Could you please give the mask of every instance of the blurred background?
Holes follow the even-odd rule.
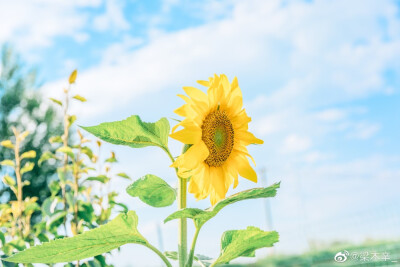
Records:
[[[349,0],[191,1],[178,0],[150,1],[92,0],[55,1],[51,0],[0,0],[0,42],[3,46],[0,91],[0,115],[2,136],[6,135],[7,123],[22,123],[39,136],[33,147],[42,148],[49,136],[61,130],[55,122],[58,115],[48,97],[60,97],[71,71],[77,67],[79,73],[75,89],[89,100],[83,108],[80,104],[71,105],[72,113],[78,114],[78,125],[96,125],[102,122],[120,120],[137,113],[146,121],[155,121],[161,117],[178,118],[172,111],[183,103],[176,95],[183,93],[182,86],[196,86],[196,80],[206,79],[214,74],[226,73],[231,80],[236,75],[243,93],[247,114],[253,118],[249,129],[264,141],[264,145],[248,148],[256,160],[260,183],[254,184],[242,178],[237,189],[228,191],[228,195],[257,186],[263,186],[282,181],[276,198],[241,202],[226,208],[203,228],[198,240],[197,253],[217,258],[220,248],[220,235],[228,229],[242,229],[249,225],[280,232],[280,242],[272,249],[258,249],[256,258],[242,258],[233,262],[237,264],[264,266],[293,266],[300,263],[307,267],[322,261],[333,265],[333,256],[339,251],[390,253],[390,262],[400,260],[400,146],[400,1]],[[119,200],[139,214],[139,231],[162,250],[176,250],[177,222],[161,223],[174,210],[175,206],[157,210],[129,197],[124,190],[130,181],[111,181],[112,188],[120,193]],[[156,174],[175,186],[177,182],[167,157],[155,148],[135,149],[106,145],[118,155],[118,167],[134,179],[149,173]],[[137,245],[126,245],[118,252],[113,252],[111,261],[116,266],[163,266],[151,251]],[[38,177],[29,194],[47,194],[45,172],[55,173],[52,169],[42,170],[38,168],[32,177]],[[32,111],[35,107],[46,116],[46,132],[19,116],[26,113],[33,119],[37,111]],[[209,200],[196,201],[189,195],[189,206],[209,207]],[[174,156],[180,153],[180,144],[170,140]],[[3,187],[1,202],[8,199]],[[20,99],[23,91],[27,93],[29,99]],[[20,67],[10,73],[14,63]],[[0,157],[8,158],[2,151]]]

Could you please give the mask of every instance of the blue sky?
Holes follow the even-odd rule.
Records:
[[[274,228],[280,232],[281,240],[276,248],[275,253],[302,252],[313,244],[322,244],[337,240],[360,242],[368,238],[400,238],[399,188],[400,184],[400,89],[400,1],[339,0],[335,1],[257,1],[187,1],[177,0],[155,1],[125,1],[87,0],[81,1],[19,0],[15,1],[0,1],[0,15],[3,19],[0,31],[0,42],[11,42],[28,63],[38,67],[45,97],[57,97],[72,69],[79,68],[76,90],[89,99],[85,106],[72,106],[73,111],[79,114],[78,125],[94,125],[104,121],[122,120],[132,114],[140,114],[144,120],[153,121],[163,116],[176,118],[172,111],[182,103],[176,94],[182,93],[181,86],[189,86],[216,73],[225,73],[231,78],[237,76],[244,95],[246,108],[253,121],[249,128],[266,143],[249,149],[256,159],[258,169],[267,168],[268,183],[282,181],[278,197],[270,201]],[[226,229],[238,229],[253,225],[266,228],[263,202],[253,200],[229,207],[203,229],[199,239],[198,252],[215,257],[219,252],[219,237]],[[118,168],[137,178],[151,172],[164,178],[173,185],[177,184],[173,172],[168,167],[168,158],[154,149],[133,150],[128,148],[107,146],[118,154],[120,163]],[[139,213],[141,230],[157,245],[156,222],[164,219],[175,207],[157,211],[129,198],[124,192],[125,183],[112,185],[121,192],[121,198]],[[144,248],[132,245],[114,255],[118,266],[153,266],[159,262]],[[162,226],[165,250],[174,250],[176,224],[171,223]],[[230,193],[256,186],[242,179],[238,188]],[[189,204],[207,208],[209,201],[195,202],[191,196]],[[178,155],[180,145],[171,140],[172,150]],[[260,250],[257,257],[266,256],[267,250]]]

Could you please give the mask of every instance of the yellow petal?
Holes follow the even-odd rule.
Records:
[[[208,157],[209,153],[209,151],[207,147],[203,141],[199,141],[188,149],[185,153],[180,156],[179,157],[171,166],[174,167],[182,168],[190,170],[190,169],[194,169],[198,164],[202,162]]]
[[[170,137],[179,141],[185,144],[194,144],[201,140],[202,131],[201,128],[194,126],[190,127],[186,127],[183,129],[177,132],[172,133],[171,132]]]
[[[225,181],[225,175],[220,167],[212,167],[211,169],[210,167],[211,180],[213,188],[214,189],[216,194],[219,199],[223,199],[224,198],[226,194]]]
[[[194,87],[183,87],[183,89],[189,97],[190,97],[194,100],[206,103],[208,102],[208,98],[206,94],[202,91]]]
[[[234,139],[235,137],[235,142],[241,142],[247,144],[263,144],[264,142],[264,141],[255,137],[251,132],[245,131],[237,131],[235,134]]]
[[[249,163],[248,159],[244,156],[238,156],[234,159],[236,167],[239,173],[239,175],[247,179],[256,183],[257,181],[257,175],[256,173]]]
[[[196,82],[199,83],[201,85],[208,87],[210,86],[210,82],[209,81],[199,80]]]

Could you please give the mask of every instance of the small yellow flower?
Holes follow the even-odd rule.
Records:
[[[178,175],[183,178],[190,178],[188,191],[194,194],[197,199],[203,199],[209,196],[212,205],[225,197],[232,182],[234,189],[238,184],[238,175],[257,183],[257,176],[247,157],[253,158],[249,155],[246,146],[250,144],[262,144],[263,142],[248,131],[248,123],[252,120],[247,115],[243,106],[242,94],[236,76],[231,84],[225,75],[216,75],[207,81],[197,81],[202,85],[208,87],[207,94],[194,87],[183,87],[188,96],[178,95],[187,103],[175,110],[175,113],[186,118],[172,129],[171,137],[184,143],[193,145],[170,166],[178,168]],[[179,131],[175,130],[180,126],[184,128]]]

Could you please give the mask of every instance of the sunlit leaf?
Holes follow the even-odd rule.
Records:
[[[190,218],[194,220],[196,226],[200,227],[206,222],[215,216],[216,216],[219,211],[226,206],[242,200],[261,198],[272,197],[276,196],[277,187],[278,189],[281,183],[277,183],[267,188],[255,188],[243,191],[228,197],[220,201],[214,206],[204,210],[193,208],[188,208],[182,209],[173,213],[167,217],[164,221],[164,223],[174,219],[183,218]]]
[[[78,100],[82,102],[86,102],[88,100],[84,97],[79,95],[75,95],[74,97],[73,95],[73,98]]]
[[[97,181],[103,183],[103,184],[108,182],[110,179],[110,178],[104,175],[101,175],[97,176],[89,177],[84,181]]]
[[[165,207],[173,204],[176,198],[176,193],[174,189],[167,183],[162,179],[152,174],[148,174],[143,177],[137,180],[126,189],[128,194],[134,197],[138,197],[145,203],[151,206],[156,207]]]
[[[71,115],[69,116],[68,117],[68,121],[69,125],[67,126],[70,126],[75,122],[77,118],[76,115]]]
[[[0,145],[7,148],[12,149],[14,149],[14,144],[10,141],[12,140],[5,140],[1,142],[0,141]]]
[[[77,76],[77,71],[76,69],[70,74],[69,79],[69,83],[71,84],[75,83]]]
[[[122,172],[123,173],[118,173],[117,176],[128,179],[131,179],[127,174]]]
[[[6,175],[8,174],[4,175],[3,179],[2,179],[4,184],[5,184],[11,187],[16,185],[16,183],[14,179],[8,175]]]
[[[62,143],[63,141],[61,136],[53,136],[49,138],[49,142],[53,144],[54,143]]]
[[[15,165],[14,161],[10,160],[4,160],[0,162],[0,165],[7,166],[9,166],[14,167]]]
[[[59,148],[55,151],[58,152],[64,153],[66,154],[72,158],[74,157],[74,154],[71,148],[69,147],[64,146]]]
[[[157,146],[166,149],[168,142],[168,136],[170,127],[167,119],[163,118],[154,123],[147,123],[142,121],[139,116],[135,115],[121,121],[102,123],[98,126],[86,127],[81,127],[84,129],[93,134],[97,137],[113,144],[124,145],[136,148],[140,148],[148,146]]]
[[[21,160],[27,158],[36,158],[36,151],[32,150],[25,152],[21,155]]]
[[[213,264],[217,264],[228,263],[232,260],[239,257],[244,256],[252,255],[256,249],[267,247],[270,247],[279,240],[279,236],[277,232],[273,231],[263,231],[257,227],[249,226],[246,230],[233,230],[227,231],[223,234],[221,242],[221,253],[217,260]]]
[[[63,106],[62,102],[61,101],[54,98],[49,98],[50,100],[57,104],[61,106]]]
[[[130,211],[126,214],[120,214],[112,221],[93,230],[87,231],[82,234],[69,238],[59,239],[42,244],[23,251],[3,260],[18,263],[55,263],[76,261],[102,254],[110,251],[128,243],[135,243],[144,245],[148,245],[147,240],[137,231],[138,218],[135,212]]]
[[[38,162],[38,163],[40,167],[43,162],[53,158],[54,159],[57,157],[52,153],[49,151],[47,151],[43,153],[40,158]]]
[[[26,162],[24,166],[22,167],[20,171],[21,175],[23,175],[25,173],[32,171],[35,165],[33,162]]]

